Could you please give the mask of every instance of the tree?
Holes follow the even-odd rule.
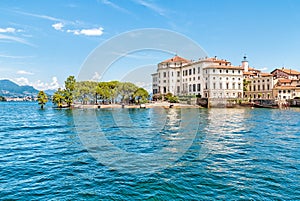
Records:
[[[56,105],[58,106],[56,107],[62,108],[62,107],[64,100],[64,94],[62,93],[64,93],[59,87],[58,91],[56,91],[53,95],[53,97],[52,102]]]
[[[252,81],[249,81],[245,79],[243,81],[243,89],[244,93],[246,91],[248,91],[248,87],[251,82]]]
[[[133,93],[139,88],[134,84],[129,82],[123,82],[125,83],[121,83],[118,87],[118,92],[121,97],[121,101],[124,102],[129,102],[132,98]]]
[[[39,91],[37,98],[38,102],[38,104],[42,105],[41,106],[41,109],[43,109],[45,104],[48,102],[48,98],[44,91]]]
[[[69,76],[65,82],[65,86],[64,95],[65,100],[68,106],[69,108],[73,102],[73,93],[75,89],[76,80],[74,76]]]
[[[133,98],[137,100],[138,103],[146,103],[149,97],[149,93],[143,88],[138,88],[133,94]]]

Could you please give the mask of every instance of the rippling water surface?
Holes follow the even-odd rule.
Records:
[[[52,109],[50,105],[41,111],[36,103],[0,103],[0,199],[29,200],[215,200],[300,200],[300,109],[284,110],[252,109],[144,109],[116,109],[84,110]],[[96,146],[104,136],[110,146]],[[129,158],[125,158],[119,153],[127,153]],[[137,156],[138,160],[132,160],[131,156]],[[86,135],[90,141],[83,140]],[[109,154],[113,150],[121,150]],[[82,136],[83,131],[88,134]],[[97,133],[102,133],[102,137]]]

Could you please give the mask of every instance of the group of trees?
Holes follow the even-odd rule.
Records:
[[[109,104],[118,102],[125,103],[144,103],[148,101],[149,96],[148,92],[144,89],[138,87],[132,83],[127,82],[112,81],[108,82],[81,81],[83,82],[77,82],[75,86],[75,90],[74,95],[75,99],[83,104],[93,103],[96,104],[102,103],[103,104]]]
[[[74,101],[79,102],[82,104],[100,104],[98,103],[106,104],[110,104],[118,102],[124,103],[145,103],[148,101],[149,95],[145,89],[137,87],[135,84],[128,82],[122,82],[116,81],[104,82],[86,81],[76,82],[75,76],[69,76],[65,82],[65,88],[63,89],[60,88],[53,94],[52,101],[56,106],[61,108],[62,106],[70,107]],[[41,90],[38,95],[38,101],[42,109],[48,100],[47,95]]]

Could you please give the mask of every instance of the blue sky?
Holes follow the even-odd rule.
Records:
[[[150,28],[161,28],[177,32],[184,35],[198,43],[210,55],[229,60],[235,65],[239,65],[242,58],[246,53],[251,66],[270,72],[273,68],[284,67],[300,70],[299,52],[300,48],[300,1],[294,0],[245,0],[241,1],[233,0],[166,0],[162,1],[154,0],[80,0],[75,1],[47,0],[42,1],[34,0],[23,1],[19,0],[0,0],[0,79],[7,78],[21,84],[29,84],[39,89],[56,88],[62,85],[67,76],[72,75],[77,76],[83,63],[92,51],[107,40],[122,33],[137,29]],[[131,71],[139,66],[155,65],[173,55],[160,52],[146,51],[129,58],[124,58],[115,63],[115,69],[106,76],[107,80],[120,79],[125,76],[124,71]],[[179,46],[175,51],[180,55],[181,50]],[[124,70],[115,70],[124,66]]]

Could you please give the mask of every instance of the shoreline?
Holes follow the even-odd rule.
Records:
[[[75,109],[77,108],[80,109],[92,109],[111,108],[142,108],[140,109],[147,108],[205,108],[198,105],[192,105],[177,103],[160,102],[156,102],[154,103],[149,103],[137,105],[127,105],[117,104],[99,105],[94,105],[88,104],[90,105],[75,104],[71,107]]]

